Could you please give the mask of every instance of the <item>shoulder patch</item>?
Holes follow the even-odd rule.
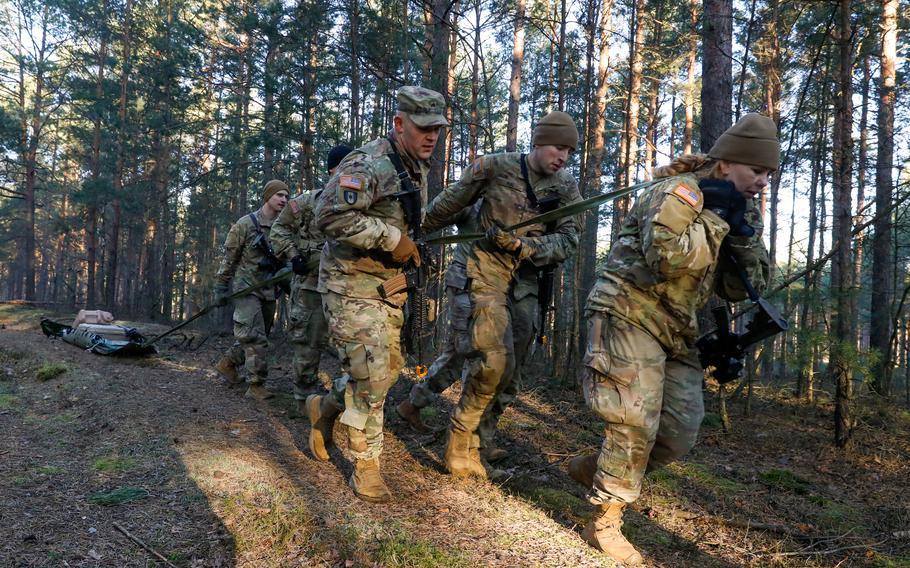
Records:
[[[289,205],[290,209],[295,216],[299,216],[300,214],[300,207],[296,199],[295,199],[288,202],[288,207]]]
[[[472,177],[480,179],[484,177],[486,173],[485,161],[483,156],[478,156],[474,161],[472,165]]]
[[[671,193],[675,195],[693,207],[697,207],[701,201],[701,197],[694,191],[683,185],[678,185]]]
[[[351,189],[357,191],[362,191],[365,185],[365,178],[361,176],[347,175],[343,175],[339,177],[339,186],[342,188]]]

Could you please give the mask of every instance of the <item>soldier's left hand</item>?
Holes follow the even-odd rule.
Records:
[[[511,231],[505,231],[499,224],[495,224],[486,231],[486,237],[498,248],[506,252],[515,253],[521,248],[522,244],[519,238]]]

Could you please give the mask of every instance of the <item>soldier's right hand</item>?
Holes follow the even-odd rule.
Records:
[[[402,234],[398,244],[391,252],[391,256],[396,263],[405,264],[411,259],[414,263],[418,268],[421,264],[421,258],[416,245],[413,240],[406,235]]]

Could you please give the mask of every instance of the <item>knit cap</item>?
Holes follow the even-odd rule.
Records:
[[[274,179],[266,183],[263,189],[263,202],[267,202],[272,196],[281,191],[285,191],[289,193],[289,189],[286,183],[280,180]]]
[[[540,119],[533,131],[532,138],[532,146],[552,145],[561,146],[568,146],[574,151],[578,144],[578,140],[579,136],[577,128],[571,116],[564,112],[560,111],[552,111]]]
[[[329,151],[327,161],[327,171],[337,167],[346,156],[353,151],[353,148],[345,144],[341,144],[334,147]]]
[[[748,113],[722,134],[716,141],[708,153],[709,158],[762,167],[772,170],[777,170],[779,166],[780,146],[776,125],[771,118],[757,113]]]

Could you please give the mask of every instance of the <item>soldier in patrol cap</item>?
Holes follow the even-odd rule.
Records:
[[[305,412],[304,403],[306,396],[319,386],[318,373],[321,355],[328,345],[327,326],[322,306],[322,297],[318,290],[318,259],[326,239],[314,223],[314,206],[318,191],[307,191],[289,201],[272,226],[270,237],[276,256],[290,262],[294,275],[291,282],[288,321],[288,333],[293,349],[293,366],[295,374],[293,393],[300,415]],[[332,148],[328,154],[327,167],[330,177],[344,157],[352,151],[351,147],[342,144]]]
[[[222,262],[216,275],[215,300],[219,305],[226,305],[232,284],[235,289],[242,289],[273,275],[277,267],[266,251],[269,247],[269,231],[274,220],[285,206],[289,196],[288,186],[281,180],[270,180],[264,185],[262,194],[263,204],[261,208],[240,218],[230,229],[224,243]],[[271,329],[276,309],[275,286],[258,289],[245,296],[234,299],[233,329],[236,342],[222,357],[215,366],[216,371],[232,386],[242,383],[237,369],[245,364],[248,374],[248,386],[246,396],[261,400],[274,396],[263,386],[268,374],[266,354],[269,345],[267,337]]]
[[[310,451],[319,459],[328,461],[334,421],[339,414],[348,436],[348,448],[354,459],[355,468],[349,482],[356,496],[371,502],[387,501],[391,495],[380,473],[379,459],[383,446],[383,410],[387,392],[395,382],[404,361],[399,343],[407,291],[382,299],[377,288],[388,280],[401,274],[408,265],[420,265],[421,259],[416,245],[407,234],[415,228],[408,225],[404,201],[395,196],[409,185],[419,192],[421,208],[426,202],[429,161],[443,126],[448,125],[444,115],[445,102],[441,94],[423,87],[405,86],[397,91],[398,110],[389,136],[377,139],[355,150],[343,160],[315,203],[315,222],[328,240],[321,253],[319,279],[330,340],[337,349],[346,375],[334,382],[332,390],[325,396],[313,395],[307,399],[307,409],[312,426],[309,439]],[[400,179],[396,160],[402,169],[401,175],[411,181],[407,184]]]
[[[533,132],[530,154],[506,153],[478,157],[463,174],[460,180],[447,188],[428,206],[423,229],[429,232],[445,227],[458,212],[482,199],[478,220],[481,229],[487,232],[486,238],[473,242],[466,252],[463,292],[469,299],[471,313],[468,328],[472,351],[477,354],[457,407],[451,418],[445,461],[446,469],[454,475],[488,477],[481,459],[481,448],[490,436],[480,436],[482,423],[493,417],[493,425],[503,407],[494,405],[496,398],[513,386],[518,366],[515,350],[514,310],[517,304],[510,295],[520,265],[525,261],[539,267],[563,261],[576,252],[579,227],[574,217],[560,219],[551,226],[535,224],[514,233],[502,229],[542,213],[542,203],[555,203],[554,208],[581,200],[575,179],[565,168],[570,154],[578,144],[578,131],[571,117],[564,112],[554,111],[541,118]]]
[[[730,301],[744,300],[748,294],[726,253],[735,258],[758,291],[765,287],[769,272],[769,259],[761,239],[762,221],[755,199],[764,189],[779,163],[779,144],[774,120],[751,112],[722,134],[707,155],[685,155],[655,171],[655,178],[667,178],[639,194],[587,299],[588,340],[582,376],[586,404],[606,422],[606,434],[600,453],[576,457],[569,464],[569,475],[589,489],[589,501],[598,507],[598,514],[586,525],[581,536],[590,544],[626,565],[638,565],[643,558],[621,533],[623,507],[639,498],[643,474],[680,458],[693,447],[704,413],[702,390],[703,373],[695,345],[698,334],[696,311],[705,304],[713,292]]]

